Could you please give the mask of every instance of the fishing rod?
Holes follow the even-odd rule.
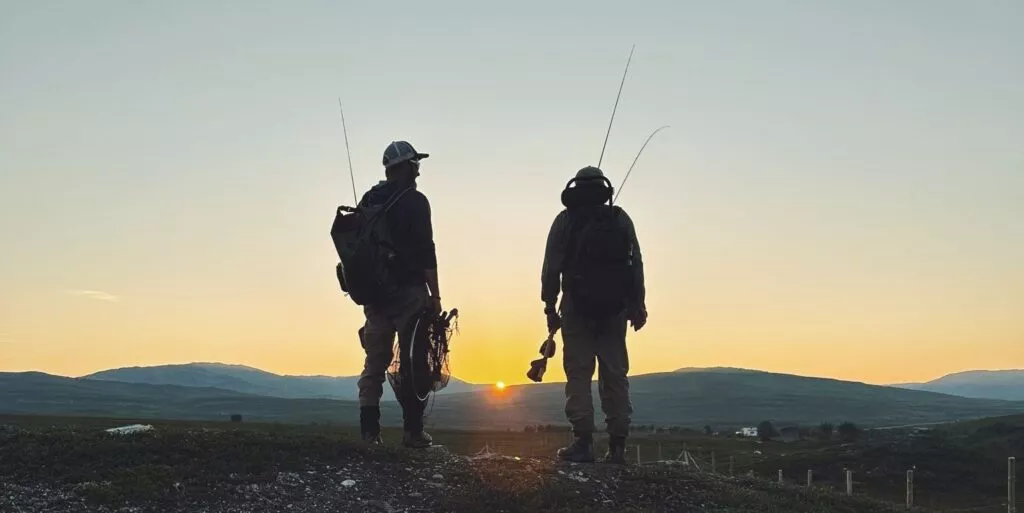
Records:
[[[597,166],[600,168],[612,127],[624,84],[635,48],[635,43],[631,49],[616,98],[603,145]],[[667,125],[658,128],[649,136],[635,157],[616,193],[611,202],[613,205],[616,200],[643,151],[654,136],[659,132],[668,127]]]
[[[339,96],[338,101],[342,124],[348,163],[352,188],[353,197],[354,201],[354,205],[358,205],[359,200],[357,194],[354,179],[354,173],[351,160],[351,155],[347,133],[347,129],[341,100]]]
[[[599,168],[600,168],[610,134],[621,95],[631,59],[635,48],[635,43],[631,48],[631,49],[623,75],[613,108],[613,110],[606,134],[597,166]]]
[[[621,194],[623,188],[639,158],[643,151],[656,134],[662,130],[669,127],[669,124],[664,126],[660,127],[650,134],[635,157],[624,178],[620,185],[617,189],[612,201],[612,204],[614,204],[619,194]]]

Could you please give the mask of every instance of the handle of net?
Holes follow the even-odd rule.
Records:
[[[556,351],[556,345],[554,340],[554,336],[557,331],[557,329],[549,332],[548,336],[542,343],[540,347],[539,352],[545,359],[550,358],[554,356]]]

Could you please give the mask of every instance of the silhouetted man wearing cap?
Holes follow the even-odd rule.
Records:
[[[386,214],[386,222],[395,248],[395,259],[390,270],[398,286],[397,291],[380,303],[363,307],[366,321],[359,334],[366,356],[363,370],[358,382],[362,439],[371,443],[380,444],[380,403],[386,373],[393,359],[394,336],[398,333],[400,347],[407,347],[415,322],[427,310],[441,312],[436,256],[432,230],[430,205],[426,197],[416,189],[416,179],[419,175],[420,160],[430,155],[418,152],[407,141],[393,141],[384,151],[382,162],[385,168],[385,180],[378,183],[363,196],[360,206],[369,206],[392,202]],[[397,394],[403,410],[404,430],[403,445],[414,448],[426,448],[432,444],[431,437],[422,430],[425,399],[418,398],[412,386],[403,386],[404,391]]]
[[[612,185],[597,167],[587,167],[580,170],[562,193],[562,203],[566,208],[554,220],[548,236],[542,270],[542,294],[549,333],[562,329],[564,369],[567,377],[565,412],[572,426],[575,440],[570,446],[558,450],[559,459],[574,462],[589,462],[595,459],[593,446],[594,416],[591,382],[596,368],[599,374],[599,393],[609,436],[609,450],[604,461],[625,464],[625,442],[629,432],[632,411],[628,378],[629,363],[626,343],[627,321],[638,331],[645,325],[647,317],[642,256],[632,220],[619,206],[612,206]],[[556,308],[560,287],[564,292],[560,308]]]

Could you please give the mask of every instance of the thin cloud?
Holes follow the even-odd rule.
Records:
[[[74,289],[64,291],[69,294],[102,301],[115,302],[119,301],[119,297],[106,292],[94,290],[87,290]]]

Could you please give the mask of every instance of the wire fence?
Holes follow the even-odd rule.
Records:
[[[865,496],[902,505],[908,510],[921,509],[951,513],[1024,513],[1024,501],[1017,500],[1015,457],[1008,458],[1006,469],[1006,492],[1000,497],[993,494],[972,504],[969,493],[938,490],[933,482],[929,487],[919,486],[927,481],[920,478],[923,468],[906,469],[905,497],[900,499],[899,483],[888,483],[884,488],[874,481],[858,480],[858,473],[844,467],[841,472],[823,472],[809,469],[786,474],[780,469],[766,470],[772,460],[771,456],[757,453],[756,457],[731,451],[719,452],[698,447],[690,448],[685,444],[660,443],[647,439],[636,439],[627,446],[627,459],[638,465],[668,464],[685,466],[699,472],[729,477],[759,479],[792,488],[833,489],[836,493]],[[474,450],[484,447],[502,454],[532,458],[552,456],[556,450],[572,441],[571,433],[538,433],[527,445],[515,436],[506,439],[480,438]]]
[[[644,461],[642,456],[644,451],[642,444],[638,443],[633,446],[637,465],[647,465],[663,463],[676,463],[691,467],[698,471],[731,476],[744,475],[748,477],[764,477],[756,474],[752,467],[743,472],[737,470],[733,456],[729,456],[725,468],[721,467],[716,453],[712,452],[708,457],[696,457],[687,449],[674,458],[666,459],[662,445],[656,447],[657,459]],[[949,508],[929,502],[928,509],[948,513],[986,513],[991,512],[1024,513],[1024,500],[1018,500],[1016,493],[1016,457],[1008,457],[1007,462],[1007,487],[1005,499],[998,502],[994,501],[968,506],[959,505]],[[784,474],[783,469],[778,469],[774,479],[768,479],[781,486],[803,486],[807,488],[836,487],[815,480],[814,472],[808,468],[803,484],[798,484]],[[919,507],[921,497],[915,487],[914,477],[916,470],[907,469],[904,507],[909,511]],[[857,490],[853,471],[844,468],[842,475],[844,484],[838,489],[848,495],[853,495]],[[648,446],[646,450],[654,450]]]

